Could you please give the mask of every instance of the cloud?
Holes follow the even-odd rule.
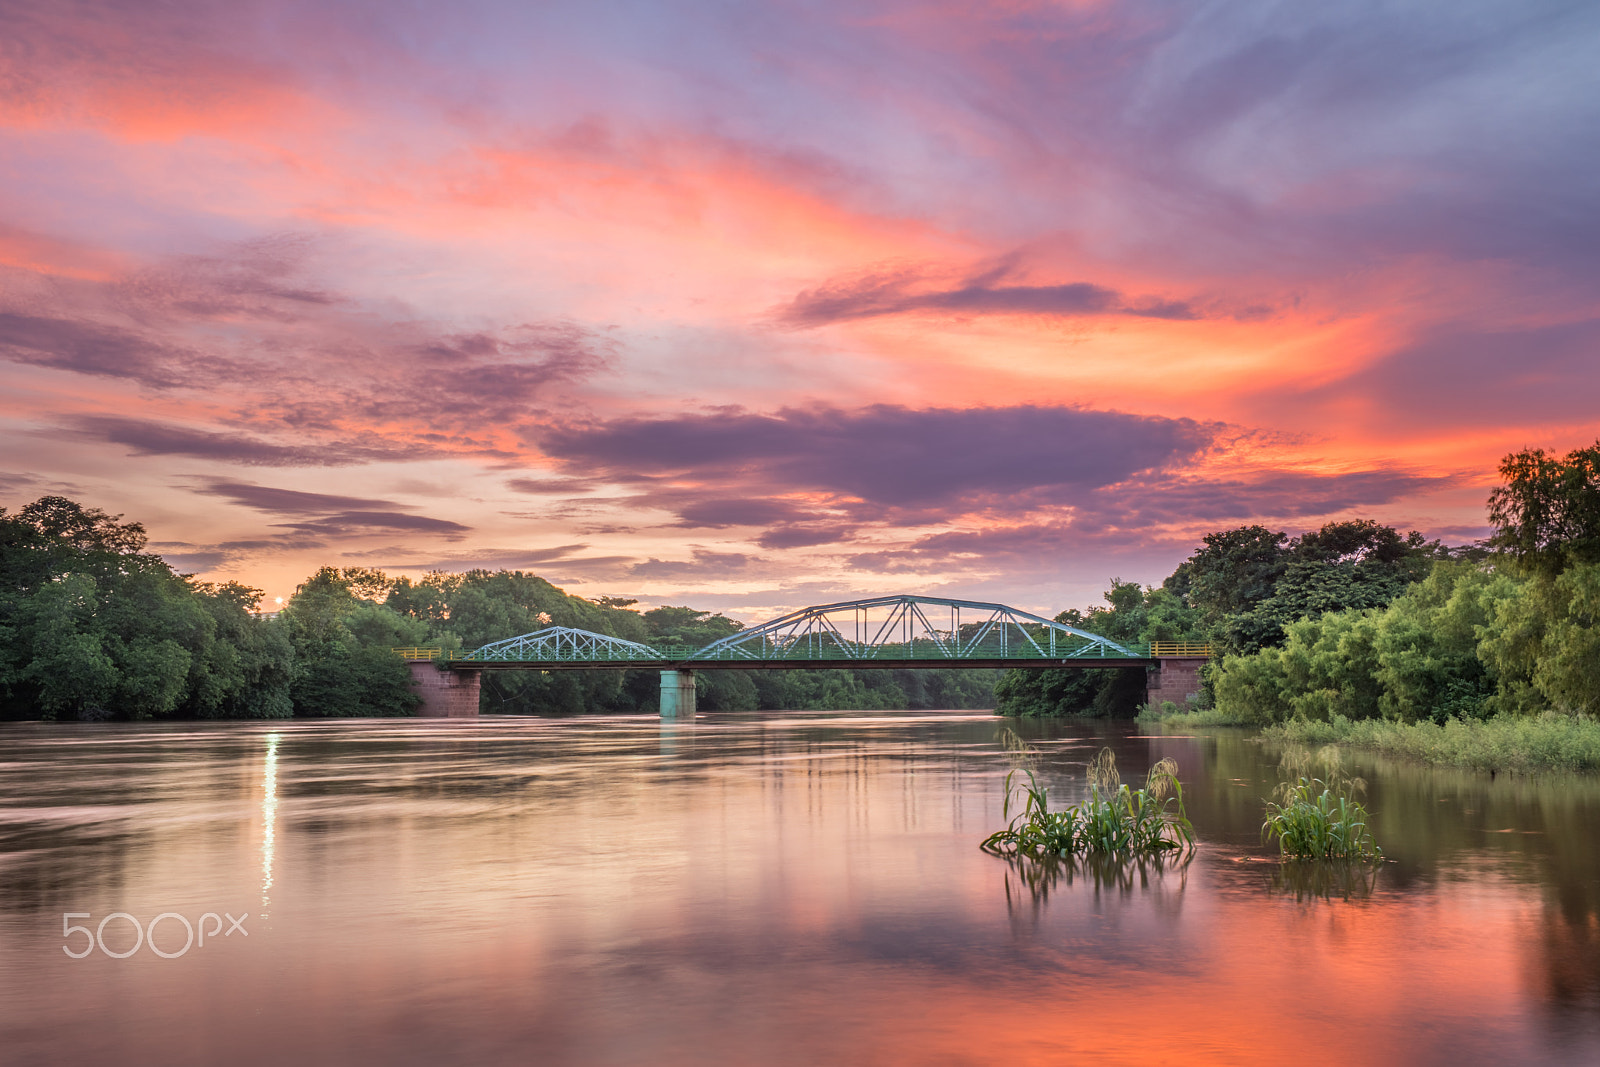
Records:
[[[87,321],[0,311],[0,356],[13,362],[89,375],[129,380],[157,389],[173,389],[191,380],[190,370],[218,370],[221,361],[148,340],[133,330]]]
[[[1333,385],[1286,401],[1316,405],[1376,404],[1382,418],[1431,428],[1469,420],[1479,424],[1512,420],[1520,422],[1591,422],[1600,406],[1600,319],[1586,318],[1578,321],[1505,329],[1483,329],[1456,323],[1434,327],[1425,337],[1390,354]]]
[[[752,564],[766,562],[757,557],[742,553],[723,553],[702,549],[693,549],[691,561],[661,560],[653,557],[643,562],[635,564],[627,570],[628,576],[653,580],[690,577],[711,578],[722,578],[732,574],[746,572]]]
[[[292,323],[305,317],[309,311],[346,302],[339,294],[306,278],[318,243],[306,233],[277,233],[235,244],[223,254],[181,254],[116,280],[111,290],[116,304],[144,318],[156,314],[186,319],[260,320],[271,323]]]
[[[215,482],[193,491],[204,494],[223,497],[231,502],[258,510],[287,515],[321,514],[339,510],[394,507],[401,506],[390,501],[326,494],[233,482]]]
[[[438,535],[449,541],[460,541],[472,528],[457,522],[406,513],[412,506],[386,500],[327,494],[234,482],[215,481],[190,490],[198,494],[221,497],[235,504],[276,515],[296,517],[297,521],[272,524],[274,528],[293,531],[293,536],[316,538],[340,538],[380,531]],[[261,542],[239,541],[236,546],[257,545]]]
[[[396,531],[443,535],[446,541],[460,541],[472,528],[452,521],[395,512],[361,511],[344,511],[300,522],[272,524],[276,527],[288,529],[311,535],[336,537],[378,531]]]
[[[1191,461],[1210,446],[1219,428],[1189,420],[1062,407],[945,408],[913,409],[887,404],[847,411],[833,408],[785,409],[771,415],[743,413],[631,419],[547,429],[537,437],[540,448],[573,474],[586,477],[629,475],[694,482],[709,489],[747,488],[761,495],[813,490],[887,507],[941,506],[1043,489],[1083,491],[1119,482],[1138,472]]]
[[[1332,475],[1286,470],[1263,470],[1236,477],[1208,477],[1202,474],[1140,480],[1096,491],[1064,515],[1039,522],[1027,522],[982,529],[955,529],[922,536],[904,547],[862,552],[849,558],[850,566],[884,574],[952,570],[997,573],[1032,569],[1088,551],[1102,554],[1192,547],[1204,531],[1252,523],[1300,529],[1355,510],[1380,506],[1459,484],[1461,477],[1402,471],[1358,471]]]
[[[233,558],[233,554],[222,550],[204,550],[186,551],[179,549],[156,548],[152,546],[152,550],[157,554],[170,566],[181,573],[197,574],[212,570],[220,564]]]
[[[222,248],[213,254],[180,256],[105,281],[83,280],[69,286],[0,286],[0,360],[133,384],[167,397],[201,394],[220,425],[177,427],[138,417],[87,416],[79,428],[142,454],[184,454],[249,465],[330,466],[452,455],[499,460],[518,459],[517,425],[542,416],[539,405],[552,388],[579,383],[610,366],[618,346],[608,333],[562,320],[517,321],[471,329],[421,318],[392,303],[357,299],[317,279],[316,270],[331,254],[328,240],[283,233]]]
[[[130,448],[133,455],[184,455],[250,466],[287,467],[328,467],[423,459],[437,455],[439,450],[424,445],[393,443],[372,436],[365,440],[330,440],[314,445],[282,445],[255,435],[188,428],[149,420],[103,416],[81,416],[71,421],[81,434]]]
[[[839,524],[795,524],[768,529],[756,539],[761,548],[772,549],[800,548],[848,541],[858,530],[858,526]]]
[[[716,528],[763,525],[811,515],[811,511],[785,501],[753,498],[695,500],[678,508],[682,526]]]
[[[1037,315],[1064,317],[1115,315],[1184,320],[1201,317],[1189,303],[1150,297],[1131,299],[1111,288],[1085,282],[1050,285],[997,285],[1002,270],[950,288],[927,288],[920,275],[908,272],[872,276],[834,283],[803,292],[779,312],[779,320],[791,326],[812,327],[856,319],[914,313],[929,313],[965,316],[988,314]]]
[[[386,569],[433,570],[459,572],[477,569],[492,570],[530,570],[543,568],[553,564],[609,571],[619,566],[636,562],[637,557],[616,555],[582,557],[573,554],[589,547],[583,543],[542,549],[497,549],[491,548],[400,562],[393,561],[382,564]]]

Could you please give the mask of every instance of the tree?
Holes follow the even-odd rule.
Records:
[[[996,712],[1033,718],[1078,715],[1093,717],[1131,717],[1145,700],[1147,678],[1143,668],[1085,668],[1028,668],[1008,670],[995,688]],[[1153,641],[1186,641],[1198,639],[1204,625],[1201,611],[1188,605],[1170,587],[1148,588],[1116,578],[1103,596],[1109,607],[1093,606],[1085,613],[1072,608],[1057,615],[1054,619],[1124,644],[1147,644]]]
[[[384,583],[371,577],[378,572],[356,571],[354,578],[336,568],[325,567],[299,586],[280,615],[295,653],[289,691],[295,715],[317,717],[391,716],[413,714],[419,701],[412,690],[408,664],[392,652],[393,643],[400,638],[414,639],[426,629],[421,623],[358,596],[358,591],[376,596]]]
[[[1600,440],[1594,446],[1574,450],[1561,459],[1536,448],[1507,455],[1498,469],[1506,484],[1493,490],[1489,498],[1489,519],[1497,527],[1489,545],[1502,551],[1531,573],[1553,578],[1572,563],[1600,563]]]
[[[1163,583],[1164,587],[1201,612],[1203,621],[1214,628],[1228,615],[1250,611],[1271,594],[1288,561],[1288,534],[1253,525],[1206,535],[1202,540],[1202,546]]]

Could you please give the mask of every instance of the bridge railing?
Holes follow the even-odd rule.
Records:
[[[1150,655],[1155,658],[1166,657],[1204,657],[1208,658],[1213,655],[1212,646],[1208,643],[1178,642],[1152,642],[1150,646]]]
[[[874,644],[849,642],[818,645],[799,643],[786,648],[773,645],[716,649],[702,656],[703,649],[677,646],[654,647],[657,656],[648,662],[665,661],[691,667],[697,662],[747,662],[755,665],[763,662],[858,661],[868,667],[875,661],[959,662],[976,659],[1038,660],[1054,662],[1058,660],[1119,658],[1103,646],[1089,645],[1074,649],[1058,648],[1055,653],[1036,651],[1029,645],[1012,643],[1007,649],[978,647],[956,655],[932,640],[918,640],[912,642]],[[566,649],[527,659],[512,650],[487,656],[468,651],[426,647],[397,647],[392,650],[403,659],[412,662],[446,662],[468,664],[476,662],[629,662],[633,657],[616,650],[586,654]],[[1209,656],[1209,645],[1157,643],[1147,653],[1151,656]],[[1134,655],[1146,655],[1144,646],[1128,645]]]
[[[920,638],[909,642],[871,643],[832,639],[825,641],[764,642],[699,650],[687,650],[686,661],[688,665],[698,662],[840,661],[847,660],[869,665],[874,661],[899,661],[956,662],[991,659],[1055,661],[1059,660],[1121,658],[1121,653],[1101,645],[1088,643],[1072,647],[1057,647],[1054,651],[1015,641],[1002,645],[997,641],[956,649],[953,643]],[[1145,655],[1144,646],[1132,645],[1127,648],[1136,656]]]

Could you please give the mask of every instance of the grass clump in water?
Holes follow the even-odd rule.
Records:
[[[1263,840],[1276,840],[1282,856],[1299,859],[1382,860],[1383,854],[1368,830],[1368,814],[1363,804],[1353,797],[1359,779],[1349,779],[1329,785],[1321,779],[1301,776],[1280,786],[1278,802],[1269,801],[1262,831]]]
[[[1122,783],[1115,767],[1114,754],[1107,748],[1096,757],[1089,767],[1089,796],[1083,803],[1055,811],[1049,810],[1047,791],[1030,770],[1019,768],[1007,774],[1004,812],[1009,818],[1014,796],[1020,793],[1023,808],[1004,828],[983,841],[982,849],[1001,856],[1021,855],[1037,859],[1083,855],[1133,856],[1184,852],[1194,849],[1193,829],[1185,813],[1181,785],[1176,776],[1177,766],[1169,757],[1151,768],[1143,788],[1135,790]],[[1027,775],[1027,784],[1013,781],[1019,772]]]

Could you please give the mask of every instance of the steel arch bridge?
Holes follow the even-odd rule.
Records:
[[[487,645],[465,654],[429,649],[401,649],[409,659],[433,659],[456,669],[654,669],[688,671],[706,669],[860,668],[1062,666],[1148,666],[1154,663],[1149,649],[1117,643],[1098,635],[1001,604],[901,594],[807,607],[697,649],[652,646],[557,625]]]

